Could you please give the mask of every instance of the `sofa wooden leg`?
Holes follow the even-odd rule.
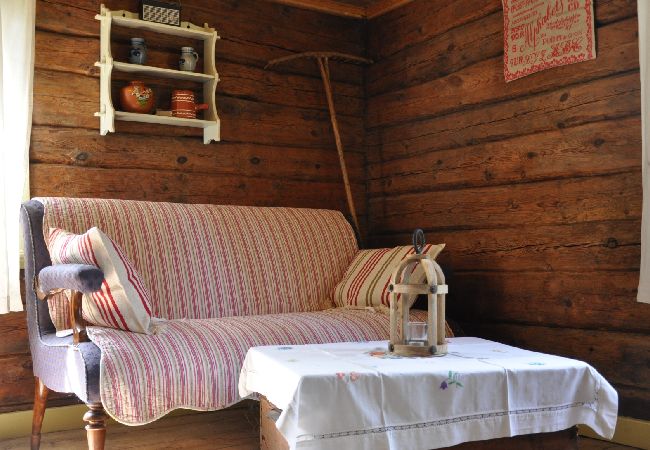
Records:
[[[88,447],[89,450],[104,450],[105,439],[106,435],[106,420],[107,416],[101,403],[95,403],[87,405],[90,409],[83,415],[83,420],[88,423],[85,427],[87,435]]]
[[[37,450],[40,448],[41,434],[41,429],[45,411],[47,399],[49,391],[42,381],[37,377],[35,377],[35,389],[34,398],[33,415],[31,441],[31,450]]]

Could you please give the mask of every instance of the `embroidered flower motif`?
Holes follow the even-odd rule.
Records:
[[[343,381],[350,382],[354,382],[358,380],[361,376],[361,374],[354,372],[350,372],[349,375],[343,372],[337,372],[336,375],[338,379]]]
[[[448,378],[441,383],[440,388],[440,389],[445,390],[450,386],[455,384],[457,388],[461,388],[465,386],[459,381],[460,374],[457,372],[449,371],[448,376]]]

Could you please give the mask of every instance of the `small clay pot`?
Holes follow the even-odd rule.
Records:
[[[146,114],[150,114],[155,109],[155,97],[151,88],[146,87],[142,81],[131,81],[128,85],[121,88],[120,93],[120,102],[123,110],[129,112]]]
[[[192,119],[196,118],[197,112],[199,110],[203,110],[208,108],[208,104],[196,104],[194,92],[190,90],[174,90],[172,93],[171,103],[172,115],[176,117]]]

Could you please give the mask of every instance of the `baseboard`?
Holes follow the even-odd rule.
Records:
[[[83,415],[88,409],[85,405],[72,405],[68,406],[47,408],[45,414],[42,429],[43,433],[75,429],[82,429],[85,424],[82,419]],[[32,410],[24,410],[15,412],[5,413],[0,415],[0,440],[32,435],[31,434],[32,414]]]
[[[77,429],[82,429],[85,425],[82,419],[84,413],[89,410],[85,404],[74,405],[58,407],[51,407],[46,409],[42,427],[42,433],[62,431]],[[32,414],[32,410],[25,410],[0,414],[0,441],[20,437],[26,437],[31,435]],[[167,414],[165,417],[177,416],[195,414],[200,414],[200,411],[184,409],[177,409]],[[250,408],[250,401],[246,400],[232,406],[227,409]],[[110,430],[111,423],[115,423],[114,419],[109,418],[107,426]]]
[[[646,450],[650,450],[650,421],[646,421],[627,417],[618,417],[617,426],[612,442],[619,444],[640,448]],[[583,425],[579,425],[579,434],[583,436],[602,440],[606,440],[598,435],[590,427]]]
[[[68,406],[47,408],[45,414],[42,427],[42,433],[54,432],[77,429],[82,429],[85,425],[82,418],[88,407],[83,405],[72,405]],[[0,414],[0,440],[8,439],[31,435],[32,414],[32,410],[20,411]],[[175,416],[199,413],[196,411],[180,409],[170,412],[168,416]],[[109,418],[108,425],[115,422]]]

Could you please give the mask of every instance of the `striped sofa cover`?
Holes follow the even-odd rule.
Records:
[[[99,227],[123,249],[150,289],[153,316],[164,319],[153,336],[100,327],[88,327],[88,335],[100,354],[98,393],[106,411],[117,421],[131,425],[146,424],[177,408],[216,410],[240,401],[237,390],[238,377],[245,354],[250,346],[336,342],[387,339],[389,319],[385,313],[368,309],[333,308],[333,291],[358,251],[356,240],[352,229],[341,213],[329,210],[178,204],[117,200],[59,198],[39,198],[31,205],[43,204],[42,234],[47,234],[51,227],[81,234],[93,226]],[[72,388],[79,380],[68,381],[72,373],[68,367],[65,380],[48,388],[76,392],[85,402],[92,395],[91,388]],[[47,378],[61,357],[52,357],[45,362],[35,361],[35,375]],[[67,301],[55,309],[54,321],[65,322]],[[92,349],[80,347],[85,366],[89,367],[88,355],[94,354]],[[40,339],[48,345],[54,339],[41,333]],[[32,343],[32,354],[40,352]]]

